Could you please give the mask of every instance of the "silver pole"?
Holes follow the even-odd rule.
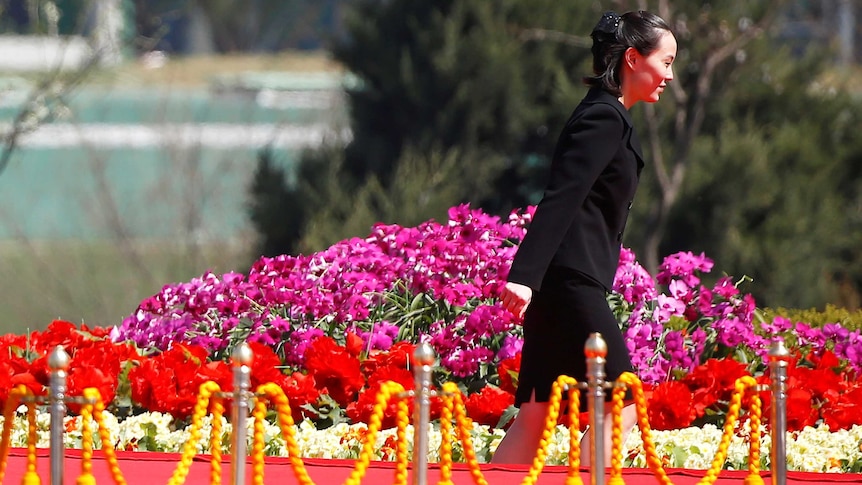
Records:
[[[588,396],[588,408],[590,427],[590,469],[591,485],[605,485],[604,431],[605,377],[605,359],[608,351],[607,346],[600,333],[593,332],[585,344],[584,350],[587,362]]]
[[[232,437],[232,450],[231,471],[232,485],[244,485],[246,476],[247,446],[247,422],[249,410],[250,367],[253,358],[253,354],[249,345],[244,343],[234,348],[232,355],[233,377],[233,405],[231,409]]]
[[[787,368],[789,364],[790,355],[782,339],[773,342],[769,354],[771,378],[771,387],[772,403],[770,415],[771,427],[771,485],[785,485],[787,476],[786,447],[787,416],[786,414]]]
[[[412,485],[428,485],[428,460],[429,444],[428,431],[430,420],[430,393],[432,373],[432,366],[436,359],[433,348],[428,343],[421,343],[415,349],[413,359],[415,383],[414,390],[414,435],[413,458],[413,468]]]
[[[67,372],[71,359],[62,346],[56,346],[48,358],[48,365],[50,370],[49,387],[50,439],[50,484],[55,485],[62,485],[64,481],[64,418],[66,414],[65,402],[67,389]]]

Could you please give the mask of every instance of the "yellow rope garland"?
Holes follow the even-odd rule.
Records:
[[[28,435],[27,444],[28,451],[27,454],[27,469],[24,475],[22,485],[40,485],[40,478],[36,470],[37,464],[36,444],[37,440],[36,414],[35,401],[30,399],[27,403]]]
[[[387,405],[391,397],[398,395],[404,392],[403,386],[395,382],[387,381],[381,385],[368,426],[368,432],[365,437],[365,440],[354,470],[345,482],[345,485],[359,485],[359,484],[367,469],[374,451],[376,436],[381,427],[382,419]]]
[[[611,438],[612,442],[611,457],[611,472],[608,478],[608,485],[623,485],[624,481],[622,477],[622,456],[623,452],[622,427],[622,414],[624,397],[626,390],[625,386],[615,386],[612,395],[612,434]]]
[[[441,400],[442,405],[440,421],[441,444],[439,461],[440,473],[440,479],[437,485],[452,485],[452,465],[453,461],[452,434],[452,425],[454,402],[454,395],[445,391],[451,389],[444,385]]]
[[[2,437],[0,437],[0,483],[2,483],[5,473],[8,460],[9,447],[14,419],[14,413],[23,397],[29,395],[29,390],[23,385],[17,385],[11,392],[5,403],[4,412],[4,423],[2,433]]]
[[[196,453],[196,447],[201,437],[202,423],[202,418],[206,414],[211,397],[221,389],[218,384],[212,381],[201,384],[199,391],[198,400],[193,410],[192,421],[189,432],[190,436],[184,447],[180,461],[172,476],[168,482],[168,485],[179,485],[183,483],[189,472],[192,461]]]
[[[472,427],[466,414],[461,392],[457,385],[451,381],[443,384],[443,391],[445,396],[449,396],[451,400],[451,406],[456,423],[459,437],[462,443],[465,460],[472,477],[476,485],[488,485],[487,481],[484,477],[479,466],[469,433]]]
[[[212,424],[210,436],[211,470],[210,469],[211,485],[221,485],[222,468],[221,464],[222,460],[222,448],[221,444],[222,428],[222,419],[225,409],[222,399],[216,395],[211,405],[212,415]]]
[[[746,376],[748,378],[743,378],[743,385],[747,386],[747,390],[751,391],[750,418],[750,425],[751,429],[749,437],[749,474],[744,481],[744,485],[763,485],[764,481],[760,475],[760,458],[762,406],[760,396],[757,390],[757,383],[753,378]]]
[[[736,381],[726,418],[723,434],[711,466],[704,477],[699,481],[699,485],[712,485],[720,473],[727,458],[727,453],[739,415],[742,399],[746,392],[756,390],[757,382],[750,376],[743,376]],[[647,413],[647,408],[641,381],[633,373],[623,373],[618,381],[632,389],[635,401],[640,431],[647,463],[657,480],[663,485],[672,485],[657,454],[652,438]],[[755,391],[751,397],[751,431],[749,441],[750,450],[749,461],[749,474],[745,480],[745,485],[762,485],[763,481],[759,474],[761,423],[761,404],[759,396]],[[618,418],[622,409],[622,390],[615,390],[614,399],[614,437],[621,442]],[[613,483],[621,483],[621,472],[618,468],[621,464],[613,464],[612,479],[619,479]],[[621,450],[615,440],[614,456],[621,455]]]
[[[254,485],[264,485],[264,447],[265,443],[264,428],[264,422],[267,410],[267,401],[264,399],[257,399],[253,408],[252,414],[254,419],[253,426],[253,441],[251,454],[252,458],[252,471],[253,469],[252,480]]]
[[[625,372],[618,377],[618,382],[629,386],[632,392],[636,407],[639,428],[642,436],[642,440],[647,464],[657,480],[663,485],[671,485],[671,482],[664,469],[655,449],[648,420],[647,406],[641,381],[637,376],[629,372]]]
[[[713,485],[724,466],[744,396],[749,395],[749,471],[743,485],[763,485],[760,469],[760,446],[762,418],[762,406],[755,379],[745,375],[736,381],[719,446],[711,465],[698,485]],[[369,466],[385,411],[392,398],[397,400],[396,422],[395,485],[407,485],[409,454],[406,428],[409,424],[409,410],[402,385],[386,381],[378,392],[359,457],[345,485],[359,485]],[[258,387],[258,398],[253,408],[254,428],[252,451],[254,485],[264,485],[264,424],[269,403],[274,404],[293,470],[300,485],[314,485],[305,468],[296,439],[296,431],[289,404],[283,390],[272,382]],[[618,380],[612,394],[612,447],[610,485],[623,485],[622,472],[623,449],[621,423],[624,395],[627,388],[632,390],[647,465],[661,485],[672,485],[659,458],[651,434],[642,382],[634,374],[625,372]],[[583,485],[579,472],[580,461],[579,411],[580,393],[576,379],[561,375],[552,387],[548,413],[535,458],[521,485],[535,485],[547,457],[547,450],[558,420],[563,391],[567,389],[570,441],[566,485]],[[462,394],[456,383],[448,382],[443,385],[441,398],[443,403],[440,421],[440,485],[452,485],[453,421],[463,448],[464,458],[476,485],[488,485],[481,471],[470,436],[473,422],[467,417]],[[202,420],[210,407],[213,416],[210,449],[212,456],[210,478],[212,485],[221,484],[221,440],[224,405],[218,396],[219,386],[213,381],[202,384],[189,429],[190,439],[185,443],[180,462],[167,485],[180,485],[185,481],[201,436]],[[112,476],[117,485],[126,485],[118,464],[112,440],[103,418],[105,407],[96,388],[84,390],[84,403],[81,409],[82,455],[82,471],[76,485],[96,485],[92,472],[93,444],[92,420],[95,420]],[[14,415],[18,404],[32,393],[24,386],[16,386],[4,406],[4,422],[0,444],[0,484],[5,474]],[[41,485],[36,470],[36,429],[35,398],[27,401],[27,466],[22,485]],[[415,428],[416,434],[426,431]]]
[[[88,388],[84,390],[84,398],[92,408],[93,418],[99,426],[99,437],[102,441],[102,450],[105,454],[105,458],[108,464],[108,468],[114,481],[118,485],[126,485],[126,480],[120,470],[120,465],[117,459],[117,455],[114,450],[114,442],[111,438],[111,432],[105,424],[104,413],[106,404],[102,401],[102,397],[97,388]]]
[[[279,423],[295,476],[300,485],[313,485],[313,482],[309,476],[302,460],[298,445],[296,439],[296,431],[294,427],[294,422],[289,404],[283,390],[277,385],[273,383],[267,383],[259,386],[256,394],[267,397],[276,406]]]
[[[82,455],[81,474],[76,481],[77,485],[95,485],[95,478],[92,473],[93,441],[93,434],[91,431],[92,403],[86,402],[82,407],[80,413],[82,441]]]
[[[395,395],[398,396],[396,416],[396,462],[395,485],[406,485],[408,478],[408,469],[409,463],[406,430],[410,420],[409,412],[409,408],[403,393]]]
[[[579,473],[581,449],[580,444],[580,391],[577,380],[562,375],[558,380],[562,385],[568,385],[568,394],[569,402],[568,406],[570,447],[568,457],[568,470],[565,485],[583,485],[583,481]]]

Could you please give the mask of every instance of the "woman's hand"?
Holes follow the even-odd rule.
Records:
[[[531,300],[532,294],[532,289],[527,286],[511,282],[507,282],[501,293],[501,300],[505,308],[518,318],[522,318]]]

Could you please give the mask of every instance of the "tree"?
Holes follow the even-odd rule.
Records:
[[[782,14],[797,3],[779,0],[681,2],[617,2],[603,7],[622,11],[646,7],[670,21],[680,43],[675,79],[659,104],[635,107],[634,112],[647,160],[626,241],[654,273],[661,255],[678,250],[708,250],[728,272],[752,275],[757,283],[754,292],[765,304],[820,305],[841,291],[850,305],[858,296],[862,271],[854,245],[859,235],[859,174],[846,168],[859,154],[846,128],[858,104],[840,93],[830,100],[819,76],[831,58],[815,43],[781,43]],[[497,214],[535,202],[546,175],[547,158],[561,125],[583,93],[580,76],[588,72],[589,41],[576,33],[588,32],[600,13],[598,6],[544,2],[479,2],[468,0],[428,3],[397,0],[382,2],[358,1],[346,43],[335,46],[334,56],[362,81],[349,95],[353,139],[328,174],[330,198],[303,207],[303,235],[321,226],[324,213],[334,226],[324,237],[308,238],[321,244],[352,235],[357,220],[362,225],[397,214],[383,211],[386,199],[411,203],[393,190],[412,172],[398,169],[408,153],[439,153],[444,160],[450,151],[474,158],[464,166],[484,165],[483,184],[471,183],[471,174],[463,174],[463,193],[451,195],[453,203],[469,201]],[[289,191],[296,198],[304,186],[320,186],[303,175]],[[836,237],[842,226],[853,232]],[[497,164],[483,164],[486,156]]]
[[[325,162],[329,169],[316,171],[307,167],[320,162],[320,154],[307,154],[301,162],[296,184],[288,189],[297,201],[308,197],[306,187],[320,187],[319,175],[337,186],[322,203],[330,207],[304,204],[303,233],[323,224],[321,215],[326,213],[335,229],[325,237],[311,237],[321,244],[354,235],[346,230],[359,224],[366,229],[375,221],[397,222],[445,215],[431,208],[470,202],[501,213],[534,202],[546,175],[540,175],[560,128],[583,92],[580,76],[586,72],[590,44],[582,37],[551,42],[545,40],[565,32],[588,32],[600,12],[595,5],[567,4],[545,0],[530,2],[466,0],[434,2],[359,0],[346,21],[348,36],[333,46],[333,56],[360,80],[357,88],[347,93],[353,139],[344,149],[343,160]],[[422,194],[410,188],[421,184],[425,180],[443,180],[436,204],[421,205],[406,196]],[[425,164],[424,170],[403,168]],[[257,225],[266,240],[267,228]],[[300,245],[282,247],[288,253]],[[411,206],[426,208],[413,212]]]
[[[855,246],[860,234],[858,208],[860,171],[850,169],[858,157],[858,142],[849,129],[857,119],[860,105],[837,86],[827,84],[822,73],[829,72],[831,55],[822,45],[811,44],[804,50],[793,44],[778,43],[780,23],[764,24],[763,34],[752,38],[725,61],[711,79],[703,79],[705,67],[691,66],[695,59],[710,59],[709,51],[695,56],[684,50],[672,103],[661,103],[643,112],[654,129],[650,139],[657,174],[643,186],[653,211],[637,213],[634,228],[646,228],[646,235],[635,234],[648,250],[658,242],[658,255],[680,250],[702,250],[715,257],[724,271],[754,277],[753,293],[761,304],[806,307],[832,302],[858,308],[860,287],[859,256]],[[710,86],[700,104],[700,115],[691,110],[691,87]],[[683,39],[681,45],[697,46],[697,42]],[[692,131],[696,119],[701,118],[699,131]]]

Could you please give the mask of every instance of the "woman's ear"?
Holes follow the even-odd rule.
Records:
[[[638,51],[632,47],[628,47],[624,53],[624,60],[626,64],[630,69],[634,69],[639,56]]]

